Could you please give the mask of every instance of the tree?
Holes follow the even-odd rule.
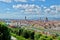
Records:
[[[27,40],[29,37],[30,36],[28,31],[26,29],[23,33],[23,38],[24,36]]]
[[[11,40],[10,32],[9,29],[6,24],[2,23],[0,23],[0,40]]]
[[[30,38],[33,40],[34,40],[34,36],[35,32],[32,32]]]
[[[22,34],[23,30],[24,29],[20,28],[18,34],[20,36]]]
[[[37,40],[43,35],[41,33],[35,33],[35,40]]]

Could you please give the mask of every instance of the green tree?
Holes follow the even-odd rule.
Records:
[[[9,29],[6,24],[2,23],[0,23],[0,40],[11,40],[10,32]]]
[[[19,36],[22,35],[23,31],[22,27],[21,29],[20,27],[18,34]]]
[[[23,38],[24,36],[27,40],[29,37],[30,36],[28,31],[26,30],[24,30],[23,34]]]
[[[34,38],[35,32],[32,32],[30,38],[33,40],[34,40]]]

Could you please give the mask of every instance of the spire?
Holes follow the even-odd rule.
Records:
[[[48,22],[48,18],[46,16],[45,21]]]
[[[25,15],[25,19],[26,21],[26,17]]]

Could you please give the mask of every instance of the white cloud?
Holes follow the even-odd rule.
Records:
[[[49,9],[56,10],[56,5],[53,5],[49,7],[51,8]]]
[[[60,5],[58,6],[56,6],[56,11],[59,11],[60,13]]]
[[[44,11],[45,15],[46,13],[52,15],[60,15],[59,12],[60,14],[60,5],[54,5],[50,6],[49,8],[47,7],[45,7]]]
[[[25,9],[21,11],[25,13],[31,13],[35,14],[33,13],[38,14],[49,15],[58,15],[58,12],[60,12],[60,6],[59,5],[55,5],[48,7],[43,6],[43,9],[42,11],[42,7],[41,7],[37,5],[31,4],[33,5],[23,4],[25,5],[19,4],[17,5],[13,5],[13,8],[16,9]],[[47,13],[48,14],[46,14],[46,13]]]
[[[0,0],[0,1],[7,2],[11,2],[11,0]]]
[[[48,8],[44,10],[45,13],[49,13],[51,10],[52,9]]]
[[[45,2],[47,0],[36,0],[39,1]],[[30,0],[33,1],[37,1],[35,0]]]
[[[32,0],[30,1],[34,1],[36,0]]]
[[[55,15],[57,14],[56,10],[50,9],[52,8],[48,8],[44,10],[45,14],[48,13],[46,14]]]
[[[13,0],[17,2],[19,1],[20,2],[27,2],[27,0]],[[0,0],[0,1],[7,2],[8,3],[13,1],[11,0]]]
[[[21,5],[23,4],[16,4],[18,5],[13,5],[14,10],[15,9],[23,9],[23,12],[26,13],[40,13],[41,9],[42,8],[37,5],[31,4],[32,5],[26,4]],[[21,11],[22,10],[20,10],[20,11]]]
[[[48,7],[43,7],[45,9]]]
[[[21,2],[27,2],[27,0],[15,0],[16,2],[20,1]]]
[[[13,1],[19,2],[27,2],[29,0],[15,0]],[[0,1],[7,2],[7,3],[12,2],[12,0],[0,0]],[[39,0],[37,1],[41,1],[45,2],[47,0]],[[36,0],[32,0],[30,1],[34,1]]]
[[[50,8],[57,11],[58,12],[60,12],[60,5],[53,5],[51,6],[50,7]]]
[[[47,0],[38,0],[41,1],[45,2]]]
[[[5,17],[5,16],[8,17],[9,16],[9,18],[13,18],[13,17],[15,18],[16,17],[16,18],[19,17],[19,19],[21,14],[23,15],[27,14],[30,15],[31,14],[33,16],[32,14],[38,14],[39,16],[43,16],[46,17],[46,16],[49,16],[49,17],[58,17],[59,16],[60,17],[60,14],[58,13],[60,11],[60,6],[59,5],[56,5],[54,6],[53,4],[52,6],[49,7],[45,7],[43,6],[43,9],[41,9],[42,7],[39,6],[34,4],[17,4],[17,5],[13,5],[13,7],[15,10],[14,12],[10,12],[9,10],[10,10],[9,8],[5,9],[9,11],[6,12],[6,14],[0,14],[1,17],[3,17],[4,16]],[[3,16],[1,16],[1,15],[3,15]],[[6,15],[6,14],[8,14]],[[10,16],[12,16],[10,17]],[[17,10],[17,11],[16,11]],[[40,14],[40,15],[39,14]],[[42,14],[42,15],[41,15]]]
[[[50,8],[55,8],[55,5],[51,5],[53,6],[50,6]]]

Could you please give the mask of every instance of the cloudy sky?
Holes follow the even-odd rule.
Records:
[[[27,18],[33,18],[46,17],[59,18],[60,18],[60,0],[0,0],[0,18],[4,18],[13,19],[24,19],[25,16],[27,16]]]

